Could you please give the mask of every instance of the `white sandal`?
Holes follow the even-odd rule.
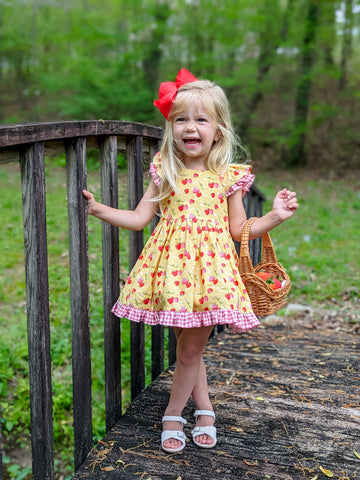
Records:
[[[176,453],[181,451],[185,448],[186,442],[186,436],[183,431],[171,430],[164,430],[161,435],[161,445],[163,450],[168,453]],[[169,421],[175,421],[179,422],[183,425],[186,425],[187,421],[183,417],[179,416],[162,416],[162,422]],[[164,447],[164,442],[169,439],[173,439],[178,440],[182,443],[179,447],[175,448],[170,448]]]
[[[216,445],[217,441],[217,431],[215,426],[206,426],[200,427],[200,426],[194,428],[191,433],[192,435],[193,441],[198,447],[203,448],[212,448]],[[199,435],[203,435],[205,434],[212,438],[214,442],[211,444],[205,444],[199,443],[196,439]],[[196,410],[194,414],[196,420],[198,416],[204,415],[213,417],[215,421],[215,412],[208,410]]]

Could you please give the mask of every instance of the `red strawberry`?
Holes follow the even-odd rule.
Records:
[[[256,271],[256,275],[264,281],[267,282],[267,280],[271,278],[271,274],[267,272],[261,271],[257,272]]]
[[[273,282],[275,282],[270,286],[275,290],[281,288],[281,281],[279,279],[275,278],[273,278]]]

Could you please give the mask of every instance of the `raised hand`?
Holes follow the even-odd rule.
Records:
[[[296,195],[296,192],[289,191],[289,190],[285,188],[278,192],[275,197],[273,203],[273,210],[282,222],[283,221],[291,217],[296,211],[299,206]]]

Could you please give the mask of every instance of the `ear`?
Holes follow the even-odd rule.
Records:
[[[214,140],[216,143],[221,137],[222,136],[221,131],[218,127],[215,133]]]

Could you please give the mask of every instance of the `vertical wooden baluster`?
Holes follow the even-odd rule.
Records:
[[[169,365],[171,365],[175,362],[176,358],[176,349],[177,343],[175,334],[172,328],[169,328],[168,350],[169,358]]]
[[[119,294],[119,229],[105,222],[102,222],[103,280],[104,318],[105,382],[106,426],[107,432],[113,426],[120,417],[122,409],[121,394],[121,354],[120,319],[110,312]],[[117,162],[117,137],[111,136],[105,138],[100,145],[100,163],[101,181],[102,203],[118,209],[118,185]]]
[[[164,327],[160,325],[152,326],[152,381],[164,370]],[[152,162],[154,155],[159,151],[160,145],[158,141],[150,144],[150,162]],[[159,215],[155,215],[151,222],[151,231],[154,230],[159,220]]]
[[[152,326],[152,380],[156,380],[155,379],[164,369],[164,327],[161,325]],[[151,222],[151,231],[154,230],[159,220],[159,215],[155,215]]]
[[[44,143],[36,142],[24,150],[20,157],[22,182],[22,193],[24,229],[25,263],[28,331],[29,371],[31,419],[31,433],[33,472],[33,480],[39,480],[50,479],[54,478],[54,463],[52,411],[51,363],[50,346],[49,301],[46,220],[45,178],[44,155]]]
[[[135,209],[143,195],[143,138],[139,136],[128,139],[127,146],[128,178],[128,195],[129,209]],[[131,322],[131,398],[133,399],[144,389],[145,383],[145,346],[144,323],[139,323]],[[143,247],[143,231],[129,231],[129,268],[132,268],[141,252]]]
[[[86,188],[86,138],[80,137],[69,142],[66,146],[68,194],[69,238],[70,262],[71,311],[72,321],[72,347],[73,381],[74,433],[74,456],[75,470],[82,464],[93,445],[92,434],[91,378],[90,331],[89,306],[88,257],[86,200],[82,197],[82,189]]]

